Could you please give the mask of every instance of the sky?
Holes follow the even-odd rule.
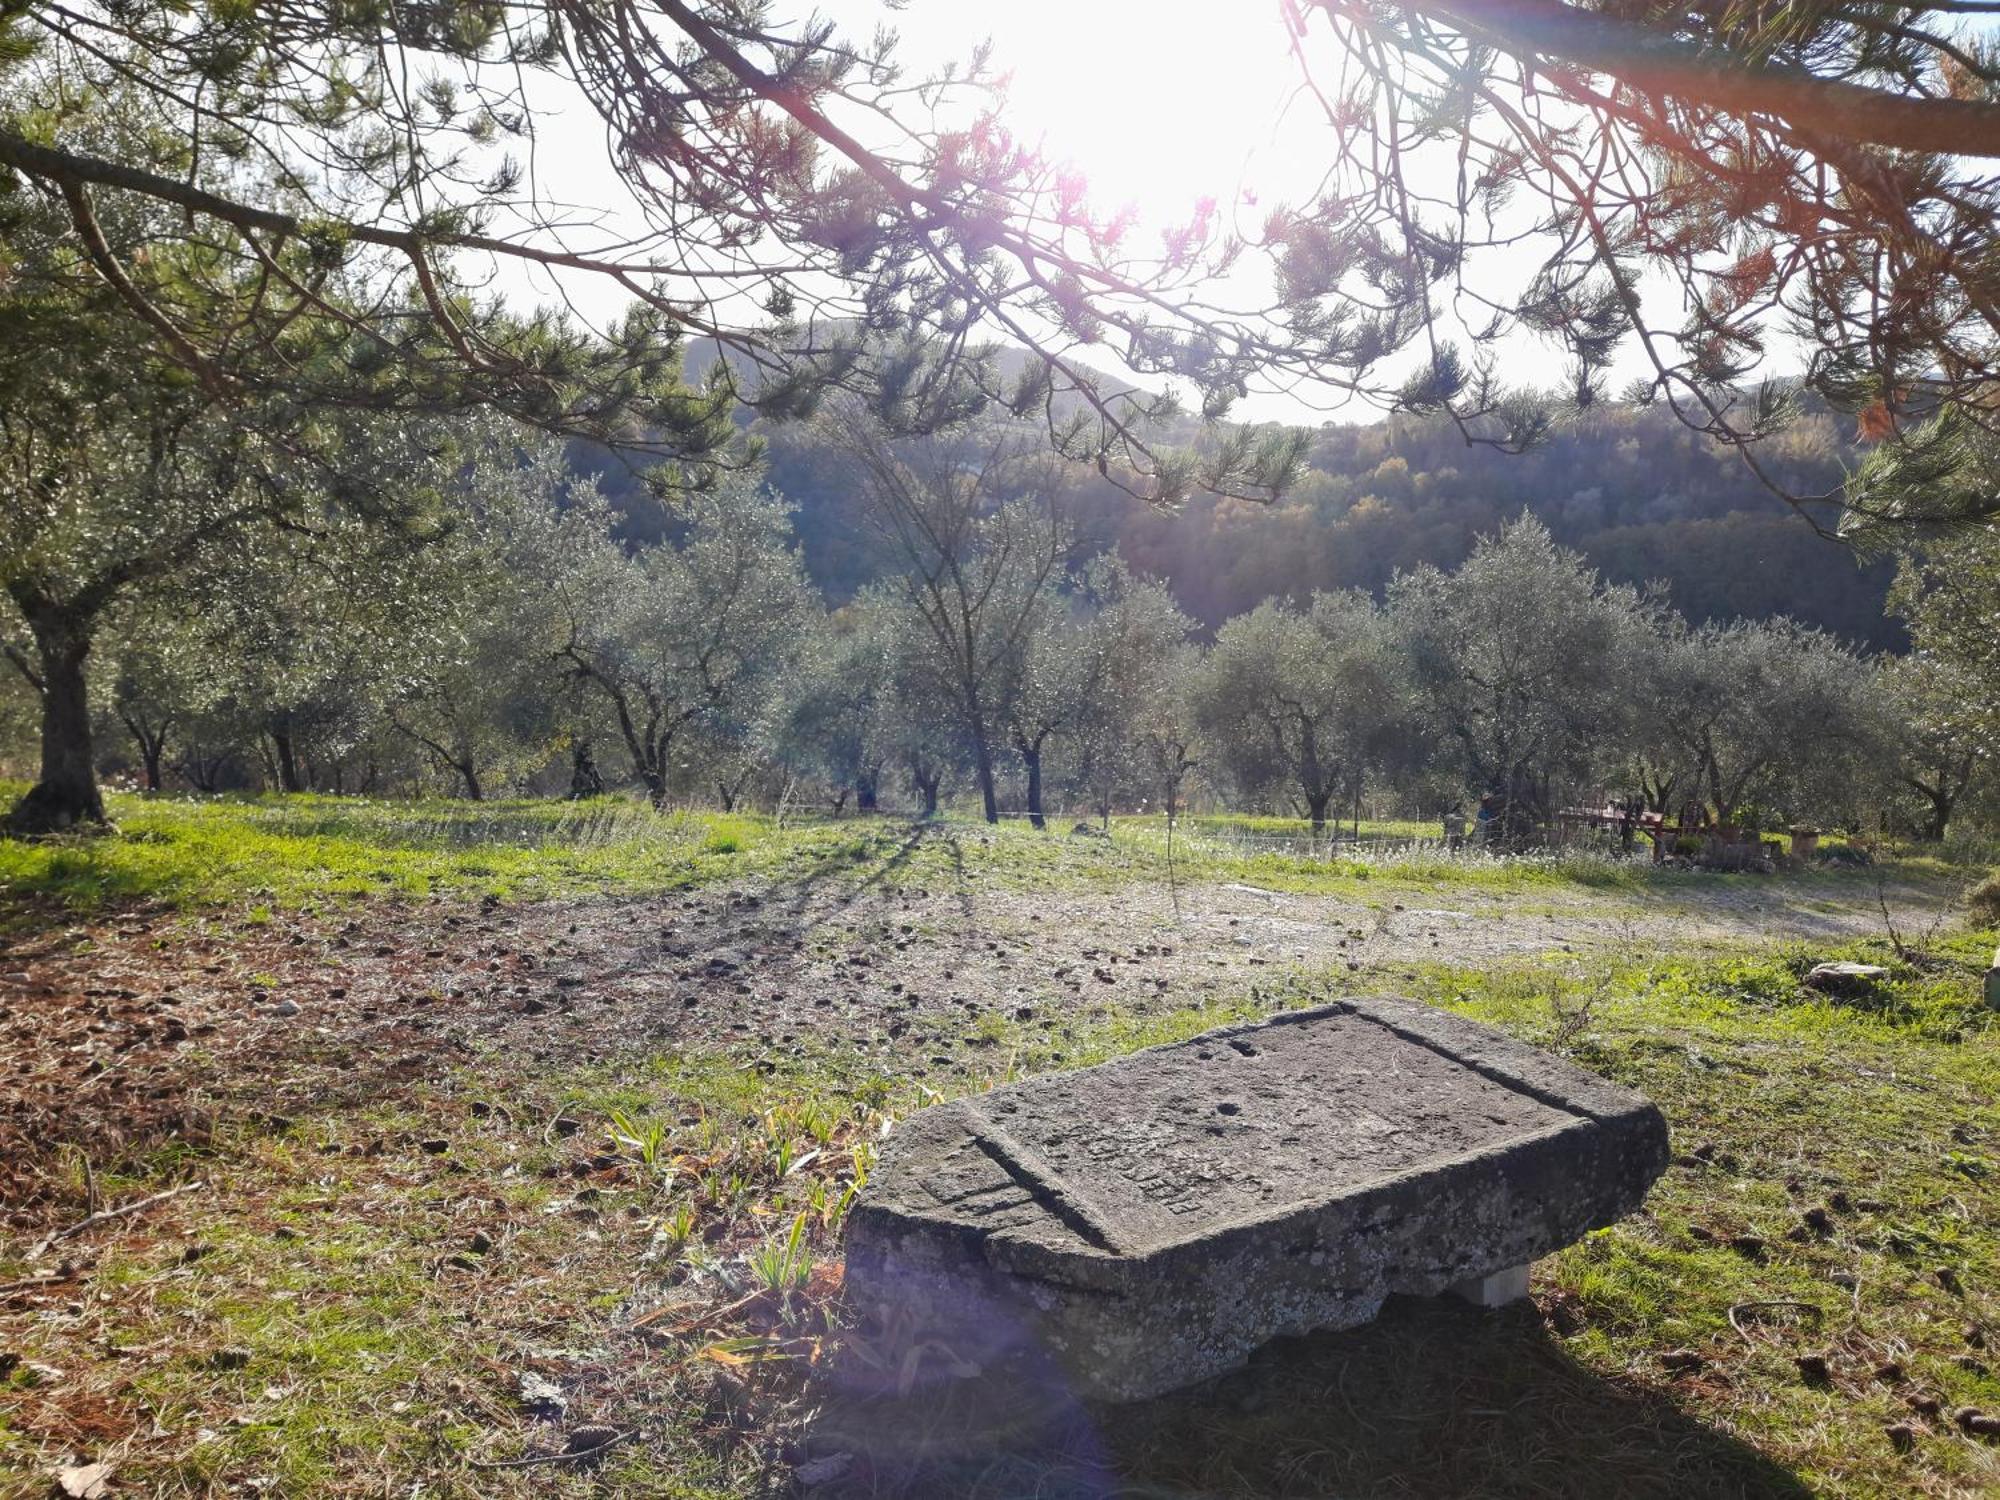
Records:
[[[1143,220],[1160,226],[1185,217],[1203,195],[1230,203],[1246,185],[1268,198],[1281,182],[1296,190],[1311,181],[1298,148],[1311,123],[1294,104],[1299,78],[1276,0],[1222,4],[1169,0],[1024,0],[978,9],[941,0],[916,0],[895,18],[910,67],[960,54],[981,31],[992,41],[995,69],[1011,75],[1008,118],[1016,134],[1082,169],[1103,207],[1136,206]],[[875,8],[851,2],[828,10],[835,16]]]
[[[1207,196],[1252,227],[1273,204],[1305,197],[1320,174],[1325,128],[1317,102],[1303,95],[1280,0],[1011,0],[977,7],[957,0],[915,0],[893,8],[875,0],[823,0],[822,11],[849,37],[865,38],[885,23],[901,36],[897,54],[910,74],[925,75],[990,39],[993,69],[1009,77],[1006,121],[1017,136],[1083,173],[1098,212],[1132,207],[1141,232],[1156,232],[1184,219]],[[605,160],[601,125],[579,99],[544,123],[535,168],[569,200],[602,208],[614,219],[622,190]],[[1239,405],[1234,415],[1255,421],[1374,420],[1380,411],[1359,402],[1340,406],[1268,392]],[[1511,380],[1554,385],[1563,369],[1560,350],[1525,335],[1501,352]],[[618,309],[614,288],[572,284],[567,290],[575,310],[599,324]],[[557,293],[544,272],[508,271],[508,295],[544,301]],[[1536,256],[1517,256],[1514,280],[1525,280]],[[777,22],[803,17],[780,1]],[[1093,350],[1089,360],[1115,372],[1115,362]]]

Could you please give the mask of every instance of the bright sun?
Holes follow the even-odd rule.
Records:
[[[1023,0],[975,11],[948,0],[920,0],[891,20],[903,36],[902,56],[912,71],[965,52],[981,32],[992,39],[994,68],[1012,76],[1006,119],[1017,135],[1085,174],[1100,213],[1131,206],[1145,225],[1178,223],[1204,195],[1226,206],[1248,187],[1268,197],[1302,186],[1276,147],[1276,126],[1298,83],[1280,10],[1275,3],[1218,5],[1209,0]]]

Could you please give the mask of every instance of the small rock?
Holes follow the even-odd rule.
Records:
[[[102,1500],[109,1493],[108,1484],[113,1472],[113,1466],[104,1462],[66,1467],[53,1472],[57,1492],[69,1500]]]
[[[472,1254],[483,1256],[489,1253],[494,1245],[491,1237],[482,1230],[473,1232],[468,1241],[468,1248]]]
[[[450,1149],[450,1143],[447,1139],[438,1138],[419,1141],[419,1149],[429,1155],[441,1155],[447,1153]]]
[[[1884,1427],[1885,1435],[1895,1450],[1900,1453],[1908,1453],[1914,1448],[1917,1436],[1917,1429],[1909,1422],[1898,1422]]]
[[[1704,1356],[1691,1349],[1677,1349],[1663,1352],[1658,1356],[1659,1362],[1664,1369],[1671,1373],[1682,1374],[1692,1373],[1701,1369],[1706,1363]]]
[[[1941,1402],[1936,1396],[1926,1393],[1918,1393],[1908,1399],[1909,1406],[1921,1415],[1931,1418],[1937,1417],[1941,1411]]]
[[[1884,966],[1847,962],[1830,962],[1819,964],[1807,974],[1803,982],[1807,987],[1823,993],[1837,995],[1850,995],[1863,992],[1888,976],[1889,970]]]
[[[302,1014],[302,1006],[289,999],[278,1002],[270,1008],[269,1014],[277,1018],[291,1018]]]
[[[523,1409],[534,1416],[551,1420],[559,1419],[567,1410],[567,1398],[560,1386],[536,1373],[523,1370],[518,1377],[518,1399]]]
[[[1962,1294],[1962,1285],[1957,1270],[1950,1266],[1939,1266],[1934,1271],[1934,1278],[1943,1289],[1956,1296]]]
[[[853,1464],[853,1453],[843,1451],[810,1460],[797,1466],[794,1471],[794,1477],[799,1487],[808,1489],[831,1483],[845,1476]]]

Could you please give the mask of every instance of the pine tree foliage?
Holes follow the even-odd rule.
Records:
[[[1992,0],[1856,5],[1668,5],[1659,0],[1287,4],[1307,105],[1322,113],[1320,188],[1308,199],[1248,216],[1209,202],[1153,246],[1007,129],[1005,103],[980,54],[933,77],[907,75],[888,35],[860,39],[750,0],[538,0],[531,4],[148,0],[79,5],[12,0],[0,9],[0,161],[12,199],[54,217],[76,272],[166,359],[219,396],[281,387],[308,401],[428,409],[479,401],[539,426],[652,445],[702,475],[725,455],[730,401],[797,416],[845,389],[898,431],[931,430],[994,407],[1040,416],[1058,450],[1163,503],[1202,487],[1268,499],[1297,477],[1296,437],[1169,446],[1148,430],[1172,402],[1090,370],[1090,357],[1181,384],[1210,419],[1273,385],[1448,418],[1467,441],[1518,450],[1597,403],[1621,351],[1643,361],[1637,392],[1724,444],[1824,527],[1870,511],[1868,495],[1795,491],[1765,461],[1766,445],[1799,409],[1777,333],[1804,351],[1801,387],[1900,447],[1943,412],[1988,430],[1999,312],[1992,294],[2000,120]],[[594,109],[638,223],[585,226],[539,149],[550,114]],[[634,310],[602,337],[550,312],[509,312],[483,290],[496,261],[615,286]],[[1499,356],[1515,336],[1552,340],[1570,365],[1555,391],[1524,390]],[[698,336],[732,353],[702,390],[680,385],[679,346]],[[996,339],[1034,351],[1024,374],[1002,378]],[[117,227],[136,218],[153,226],[138,244]]]

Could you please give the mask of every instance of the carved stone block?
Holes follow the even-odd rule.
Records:
[[[904,1340],[935,1342],[983,1366],[1031,1344],[1057,1357],[1083,1394],[1112,1400],[1142,1398],[1229,1370],[1270,1337],[1368,1322],[1391,1293],[1431,1295],[1459,1287],[1494,1303],[1529,1262],[1635,1210],[1667,1162],[1667,1127],[1649,1101],[1490,1029],[1409,1000],[1349,999],[924,1110],[892,1135],[847,1226],[847,1290],[857,1312]]]

